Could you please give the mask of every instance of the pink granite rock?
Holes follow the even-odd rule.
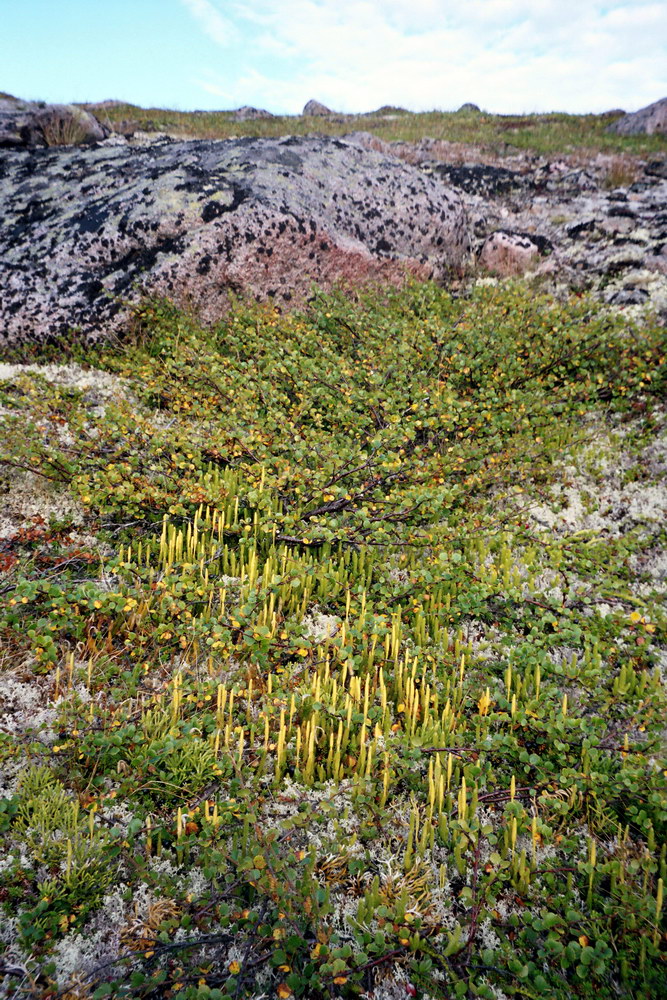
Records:
[[[125,327],[131,306],[144,294],[163,294],[196,308],[205,320],[214,321],[224,315],[230,291],[283,305],[307,297],[315,285],[327,289],[338,283],[401,282],[409,275],[440,279],[462,264],[469,247],[467,217],[459,196],[442,182],[405,163],[338,138],[290,137],[281,139],[243,139],[224,141],[165,141],[144,147],[108,145],[91,148],[0,152],[0,198],[4,215],[0,236],[0,342],[55,339],[71,330],[96,338]]]

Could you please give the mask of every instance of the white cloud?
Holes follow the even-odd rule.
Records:
[[[200,24],[206,34],[219,45],[226,47],[232,44],[237,37],[237,33],[232,22],[222,16],[220,12],[210,0],[180,0],[183,4],[192,14]]]
[[[230,95],[228,88],[222,87],[204,79],[196,79],[192,82],[206,92],[214,96],[229,99]]]
[[[234,51],[243,69],[233,81],[209,72],[205,90],[212,94],[215,86],[234,103],[253,103],[295,113],[310,96],[342,111],[364,111],[388,102],[413,109],[454,108],[469,100],[491,110],[509,112],[544,110],[594,111],[617,106],[635,108],[667,95],[667,6],[645,0],[445,0],[245,0],[223,0],[217,0],[182,0],[212,38],[228,48],[233,24],[239,38]]]

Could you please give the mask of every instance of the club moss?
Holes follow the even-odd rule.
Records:
[[[319,296],[300,314],[238,304],[224,322],[207,330],[166,302],[145,302],[125,343],[72,353],[72,372],[43,353],[3,373],[0,391],[3,491],[14,497],[27,480],[44,482],[54,497],[19,523],[15,512],[3,522],[0,591],[3,797],[0,801],[4,982],[8,995],[39,997],[582,997],[654,998],[667,987],[663,901],[667,837],[664,743],[666,644],[664,608],[666,342],[664,328],[633,325],[584,298],[565,303],[512,284],[481,287],[458,299],[429,284],[365,297]]]

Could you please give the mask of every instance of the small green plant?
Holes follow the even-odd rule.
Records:
[[[17,887],[24,884],[27,876],[34,884],[34,894],[39,900],[21,914],[20,925],[24,942],[29,946],[47,937],[66,933],[75,922],[80,927],[91,909],[95,908],[115,877],[110,838],[96,823],[94,812],[83,814],[78,801],[68,793],[49,767],[40,765],[27,769],[21,776],[11,824],[8,831],[11,841],[16,841],[27,852],[29,869],[17,864],[14,870]]]

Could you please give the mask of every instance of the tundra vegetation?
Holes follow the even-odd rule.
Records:
[[[332,114],[328,116],[277,116],[239,121],[230,111],[206,111],[184,112],[167,109],[146,108],[121,103],[108,106],[84,105],[115,131],[148,130],[196,138],[219,139],[242,136],[278,136],[300,134],[342,135],[355,130],[367,131],[386,141],[416,142],[424,138],[460,143],[482,145],[501,153],[506,151],[508,146],[541,154],[595,151],[644,154],[664,151],[664,134],[619,136],[606,131],[609,125],[623,115],[621,111],[602,114],[578,115],[563,113],[520,115],[505,115],[468,111],[450,112],[436,111],[415,113],[399,108],[387,107],[371,113],[354,115]]]
[[[667,644],[664,590],[667,349],[664,327],[630,320],[583,297],[561,302],[518,284],[481,284],[458,298],[428,283],[390,292],[320,296],[292,315],[241,303],[209,330],[164,301],[144,302],[125,341],[88,348],[27,348],[0,368],[1,471],[7,507],[28,485],[50,499],[41,512],[4,526],[0,555],[2,686],[0,847],[4,995],[18,998],[425,997],[656,998],[667,991],[664,885],[667,866],[667,764],[663,752]]]

